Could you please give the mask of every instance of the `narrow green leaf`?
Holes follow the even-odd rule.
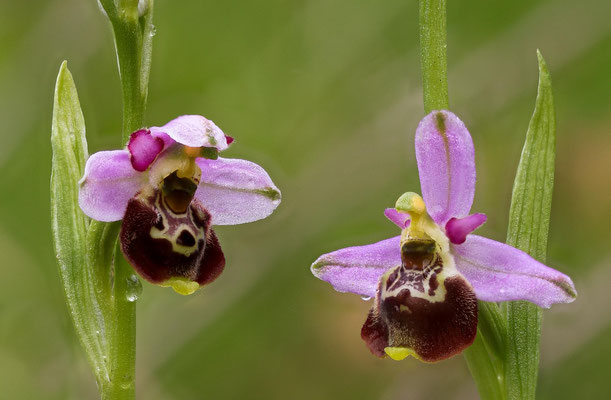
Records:
[[[477,305],[479,309],[477,335],[473,344],[463,353],[470,371],[476,383],[481,400],[505,400],[504,374],[506,323],[497,304],[479,301]]]
[[[86,238],[89,220],[81,211],[78,204],[78,182],[82,176],[87,156],[87,149],[84,120],[73,79],[65,61],[60,67],[55,89],[51,139],[53,152],[50,195],[51,203],[52,231],[61,280],[63,285],[67,303],[77,335],[99,382],[108,377],[108,372],[104,360],[105,350],[103,315],[95,294],[95,284],[92,278],[93,272],[89,267],[86,258]]]
[[[514,184],[509,219],[507,243],[528,253],[539,261],[545,262],[551,207],[554,174],[555,152],[555,116],[551,80],[546,64],[541,54],[537,52],[539,64],[539,83],[535,109],[528,128],[526,139]],[[507,344],[507,356],[505,368],[505,382],[509,399],[535,399],[538,372],[541,325],[541,309],[535,305],[524,301],[504,303],[503,308],[506,314],[508,331]]]

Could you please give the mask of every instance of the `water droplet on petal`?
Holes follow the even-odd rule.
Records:
[[[371,300],[371,296],[362,296],[361,299],[365,301],[367,301]]]

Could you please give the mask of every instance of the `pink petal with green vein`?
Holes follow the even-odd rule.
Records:
[[[400,242],[400,235],[373,244],[346,248],[323,255],[317,259],[311,267],[312,272],[316,277],[329,283],[339,292],[349,292],[368,297],[374,297],[381,277],[388,269],[401,265]]]
[[[527,253],[500,242],[474,235],[469,235],[464,244],[452,246],[457,268],[473,286],[478,299],[491,302],[526,300],[548,309],[553,303],[570,303],[576,298],[576,291],[572,281],[567,275],[548,267],[532,258]]]
[[[265,170],[257,164],[246,160],[236,159],[219,158],[215,160],[211,159],[197,158],[196,162],[202,172],[201,180],[195,196],[212,215],[212,225],[232,225],[250,222],[265,218],[271,214],[279,204],[281,199],[281,194]]]

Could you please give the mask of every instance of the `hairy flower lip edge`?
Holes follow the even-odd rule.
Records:
[[[528,282],[521,284],[525,287],[532,285],[534,294],[531,299],[525,298],[523,293],[510,293],[503,287],[496,287],[499,293],[510,297],[500,298],[492,293],[484,293],[477,287],[484,288],[496,279],[503,283],[502,273],[515,280],[511,267],[500,270],[476,268],[476,273],[464,273],[463,255],[458,254],[469,247],[465,242],[474,242],[467,237],[480,237],[467,234],[485,222],[485,216],[481,214],[469,215],[475,188],[475,169],[473,144],[470,134],[460,119],[449,111],[432,111],[419,123],[416,133],[416,154],[423,194],[427,207],[432,206],[430,212],[434,220],[451,240],[450,250],[461,262],[456,261],[456,268],[473,287],[478,298],[488,301],[504,301],[524,299],[546,308],[555,303],[570,303],[576,298],[576,291],[569,277],[538,262],[527,254],[503,243],[481,238],[498,252],[511,253],[511,257],[520,257],[541,276],[532,273],[517,275]],[[320,256],[311,266],[312,273],[320,279],[332,284],[335,290],[342,292],[352,292],[365,297],[374,297],[377,293],[375,289],[377,282],[386,270],[401,263],[399,250],[396,246],[396,259],[385,266],[360,266],[351,259],[358,250],[366,249],[362,255],[370,258],[369,249],[396,241],[399,236],[368,245],[345,248]],[[408,224],[407,219],[388,208],[384,215],[403,230]],[[379,262],[389,255],[387,249],[372,258]],[[541,293],[548,289],[552,294],[542,298]],[[338,262],[333,259],[338,255],[347,259]],[[486,258],[486,252],[478,251],[476,255]],[[461,167],[466,173],[460,176]],[[453,217],[455,222],[447,224]],[[500,274],[495,278],[494,273]],[[337,268],[333,269],[334,262]]]

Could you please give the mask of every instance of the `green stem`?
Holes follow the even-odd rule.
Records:
[[[126,143],[131,133],[143,127],[148,90],[153,30],[152,20],[153,12],[153,0],[148,0],[146,9],[141,15],[138,9],[138,0],[120,0],[117,5],[111,0],[101,0],[102,4],[112,25],[114,35],[118,65],[122,88],[123,112],[122,135],[122,146]],[[114,260],[113,286],[108,290],[110,305],[106,317],[106,337],[108,352],[109,380],[101,388],[103,400],[135,400],[136,311],[136,299],[139,282],[131,266],[118,253]],[[99,223],[93,226],[91,236],[99,239],[99,243],[116,243],[117,229],[110,229],[108,224]],[[96,256],[110,266],[111,255],[116,253],[116,245],[104,246],[103,254]]]
[[[153,10],[153,0],[148,0],[146,9],[143,15],[139,15],[138,6],[138,1],[130,0],[122,0],[118,10],[110,8],[107,13],[112,24],[122,88],[123,108],[123,115],[122,138],[123,142],[127,141],[130,134],[143,126],[148,90],[153,32],[154,28],[152,24]]]
[[[424,108],[426,115],[434,110],[449,109],[447,73],[447,46],[446,23],[446,0],[419,0],[419,18],[421,53],[421,62],[423,85]]]
[[[449,109],[447,69],[446,0],[419,0],[419,18],[424,109],[427,114],[434,110]],[[479,302],[479,320],[477,336],[473,344],[464,353],[468,366],[477,386],[481,398],[487,400],[505,399],[504,382],[504,339],[506,335],[506,325],[497,305],[493,303]]]
[[[115,37],[117,54],[122,87],[123,111],[122,142],[126,142],[130,134],[134,131],[142,127],[146,104],[146,98],[141,89],[142,85],[140,71],[141,67],[142,47],[141,36],[139,29],[138,21],[130,19],[124,23],[115,24],[113,25]]]
[[[107,338],[109,342],[109,359],[112,364],[110,371],[110,384],[102,398],[110,400],[130,400],[135,398],[135,366],[136,344],[135,340],[136,328],[136,315],[135,298],[131,297],[133,290],[133,268],[124,261],[123,257],[117,257],[114,268],[114,280],[112,300],[113,316]]]

